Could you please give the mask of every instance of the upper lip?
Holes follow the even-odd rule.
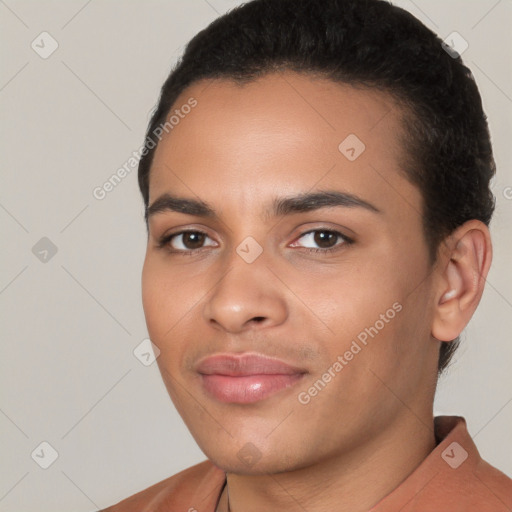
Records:
[[[228,353],[224,354],[217,354],[201,359],[196,369],[198,373],[206,375],[246,376],[251,375],[291,375],[295,374],[306,373],[305,370],[289,364],[284,361],[258,354],[239,354]]]

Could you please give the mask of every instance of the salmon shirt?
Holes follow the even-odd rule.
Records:
[[[438,416],[434,421],[437,446],[427,457],[398,487],[372,507],[369,512],[512,512],[512,479],[483,460],[467,430],[465,418],[454,416]],[[226,481],[226,473],[207,460],[158,483],[100,512],[215,512]]]

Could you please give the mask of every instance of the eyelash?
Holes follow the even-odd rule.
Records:
[[[331,233],[342,239],[343,243],[334,246],[329,248],[301,248],[310,253],[330,253],[339,250],[344,246],[354,244],[354,240],[335,230],[323,228],[318,228],[316,229],[310,230],[303,233],[295,239],[298,240],[308,234],[318,232],[324,232]],[[193,255],[206,248],[204,247],[193,249],[181,250],[171,249],[169,245],[171,241],[174,237],[188,233],[200,234],[208,237],[208,234],[200,230],[184,230],[163,236],[158,242],[158,248],[162,249],[166,248],[171,254]]]

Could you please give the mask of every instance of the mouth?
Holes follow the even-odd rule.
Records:
[[[303,369],[290,365],[283,361],[256,354],[219,354],[202,359],[196,368],[201,377],[201,383],[205,392],[216,400],[226,403],[247,404],[261,401],[281,391],[297,384],[307,372]]]

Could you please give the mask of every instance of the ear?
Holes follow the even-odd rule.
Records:
[[[440,252],[438,264],[439,278],[436,285],[435,296],[436,302],[432,326],[432,336],[438,340],[447,342],[456,339],[468,323],[477,307],[481,299],[492,258],[492,246],[489,230],[485,224],[477,220],[470,220],[455,230],[444,242]]]

